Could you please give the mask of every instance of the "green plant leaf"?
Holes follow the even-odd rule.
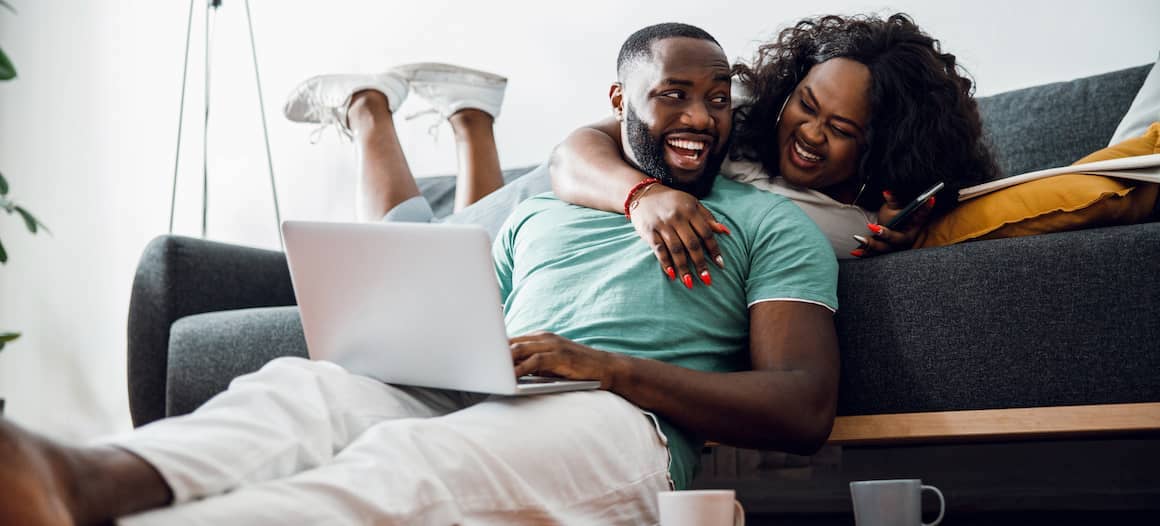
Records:
[[[9,332],[11,333],[0,333],[0,350],[2,350],[6,344],[11,342],[19,338],[21,334],[17,333]]]
[[[46,225],[33,216],[29,211],[19,206],[15,206],[15,211],[21,215],[29,231],[34,234],[41,230],[42,230],[51,235],[51,232]]]
[[[37,232],[38,227],[38,223],[39,223],[35,217],[31,215],[28,211],[21,207],[18,206],[14,208],[22,217],[28,230],[34,234]]]
[[[0,264],[3,264],[7,262],[8,257],[6,252],[2,243],[0,243]]]
[[[9,186],[5,178],[0,173],[0,195],[6,195],[9,190]]]
[[[16,77],[16,69],[8,57],[4,53],[2,49],[0,49],[0,80],[10,80]]]

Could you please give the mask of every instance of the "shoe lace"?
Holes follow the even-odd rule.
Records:
[[[435,115],[437,117],[427,129],[427,133],[435,139],[438,140],[438,132],[441,127],[447,120],[446,116],[442,115],[440,111],[435,107],[431,107],[424,110],[416,111],[404,116],[404,120],[409,121],[429,115]]]
[[[318,143],[326,129],[332,126],[336,129],[337,133],[341,140],[344,138],[349,141],[353,140],[353,133],[345,123],[345,115],[339,115],[344,111],[337,108],[328,107],[320,103],[316,103],[311,105],[307,111],[307,115],[317,119],[320,124],[310,133],[310,142],[312,145]],[[346,107],[345,103],[342,108]]]

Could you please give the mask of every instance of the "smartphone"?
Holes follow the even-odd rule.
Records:
[[[884,225],[887,229],[894,230],[906,221],[908,217],[921,207],[925,202],[945,187],[945,182],[939,182],[921,194],[890,221]],[[858,248],[865,248],[865,244],[860,244]],[[854,237],[857,240],[858,235]]]
[[[893,230],[898,226],[904,223],[910,215],[918,209],[933,196],[945,187],[945,182],[939,182],[921,194],[912,202],[903,209],[903,210],[884,226],[889,229]]]

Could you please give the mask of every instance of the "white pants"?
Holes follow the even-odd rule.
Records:
[[[656,524],[656,493],[670,488],[667,447],[652,420],[631,403],[603,390],[514,398],[494,397],[432,389],[395,387],[346,371],[335,364],[280,357],[256,373],[237,378],[228,389],[191,414],[156,422],[109,441],[144,458],[159,471],[174,492],[176,505],[122,519],[120,524],[435,524]]]

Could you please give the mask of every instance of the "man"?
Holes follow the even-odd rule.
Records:
[[[703,203],[734,233],[719,242],[725,262],[698,295],[656,275],[652,253],[622,216],[569,205],[545,194],[521,204],[502,228],[493,248],[509,335],[516,375],[532,373],[601,381],[601,390],[519,398],[488,398],[466,393],[386,385],[327,363],[285,357],[233,382],[229,389],[190,415],[157,422],[97,447],[62,447],[0,421],[0,523],[94,523],[131,514],[121,524],[296,523],[656,523],[655,492],[689,485],[702,440],[807,453],[822,445],[831,428],[837,397],[838,353],[831,313],[836,305],[836,263],[824,237],[794,204],[716,176],[715,169],[726,152],[731,129],[729,65],[718,43],[702,30],[682,24],[661,24],[634,33],[622,48],[610,101],[623,127],[627,154],[637,165],[666,167],[666,183],[707,192]],[[349,120],[390,117],[391,96],[377,91],[345,96]]]

